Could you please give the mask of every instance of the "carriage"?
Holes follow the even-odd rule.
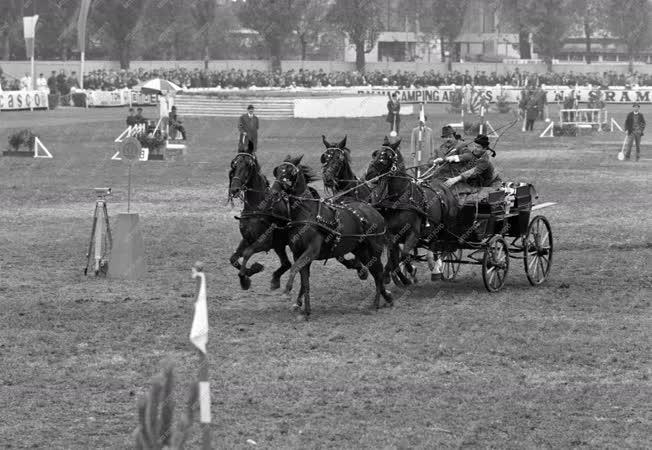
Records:
[[[529,184],[522,184],[513,188],[491,192],[484,201],[464,203],[455,219],[445,225],[442,230],[426,230],[419,245],[440,253],[442,263],[442,279],[453,280],[457,275],[462,264],[481,265],[484,284],[488,292],[498,292],[503,286],[510,267],[510,259],[519,259],[523,261],[526,276],[531,285],[535,286],[544,283],[550,272],[553,254],[553,237],[549,222],[543,214],[532,217],[532,212],[555,203],[533,204],[538,197],[533,186]]]

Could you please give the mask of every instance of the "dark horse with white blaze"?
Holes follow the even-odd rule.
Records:
[[[285,216],[275,214],[271,208],[271,197],[269,184],[266,177],[261,173],[259,164],[255,155],[241,148],[232,161],[229,176],[229,198],[240,196],[244,204],[244,208],[238,220],[242,239],[236,250],[230,258],[231,264],[239,270],[240,283],[243,289],[249,289],[251,282],[250,277],[264,269],[263,265],[255,263],[248,269],[247,264],[250,257],[255,253],[272,250],[278,255],[281,265],[272,275],[271,289],[276,289],[280,287],[280,278],[292,265],[287,255],[285,248],[288,242],[288,236],[285,227],[289,219]],[[243,258],[242,263],[237,262],[241,256]]]
[[[307,318],[311,313],[309,280],[311,263],[316,260],[326,260],[334,258],[344,262],[343,257],[348,253],[354,253],[357,261],[367,267],[374,279],[376,290],[373,305],[378,308],[381,294],[389,305],[393,304],[392,297],[386,290],[382,281],[382,265],[380,261],[384,244],[385,222],[381,214],[367,203],[351,199],[345,202],[333,203],[323,199],[313,199],[307,191],[309,182],[315,178],[312,169],[300,164],[302,156],[294,158],[287,157],[282,164],[274,169],[275,182],[271,190],[278,192],[284,200],[278,203],[286,203],[291,219],[289,223],[289,244],[295,259],[286,287],[287,294],[291,291],[294,279],[298,272],[301,277],[301,291],[299,295],[303,295],[304,311]],[[301,305],[300,298],[296,302]]]
[[[346,199],[352,199],[364,201],[369,201],[371,190],[367,184],[356,176],[351,167],[351,152],[346,146],[346,135],[343,140],[336,144],[328,142],[322,134],[322,139],[326,149],[321,156],[322,174],[325,188],[330,191],[339,198]]]
[[[372,204],[380,211],[386,220],[388,236],[387,242],[389,253],[384,275],[386,281],[391,276],[396,285],[411,283],[398,269],[401,261],[409,264],[411,252],[421,243],[426,246],[444,228],[444,223],[457,215],[459,207],[457,200],[451,190],[434,180],[431,184],[420,183],[407,173],[400,149],[400,140],[391,144],[386,137],[383,145],[372,153],[372,161],[365,176],[366,180],[378,180],[372,194]],[[403,248],[398,247],[402,242]]]

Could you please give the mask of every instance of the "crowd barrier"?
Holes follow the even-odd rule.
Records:
[[[2,91],[0,94],[0,111],[24,110],[43,109],[48,109],[49,105],[47,92],[41,91]]]

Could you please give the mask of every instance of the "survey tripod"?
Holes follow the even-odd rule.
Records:
[[[97,277],[101,271],[105,276],[108,269],[108,258],[110,254],[112,246],[112,237],[110,227],[105,196],[111,195],[111,188],[94,188],[98,196],[95,208],[91,233],[87,255],[87,263],[84,273],[87,276],[90,266]]]

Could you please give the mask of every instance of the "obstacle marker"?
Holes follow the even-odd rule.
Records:
[[[622,128],[616,120],[612,117],[610,123],[610,131],[613,132],[615,127],[616,128],[621,132],[624,132],[623,128]]]
[[[141,161],[145,161],[148,159],[149,153],[149,149],[147,148],[141,148],[141,151],[138,160]],[[112,156],[111,160],[115,160],[119,161],[122,160],[121,153],[120,149]]]
[[[53,157],[52,155],[40,140],[38,137],[35,137],[34,146],[34,158],[45,158],[52,159]],[[44,154],[39,154],[39,149],[41,149]]]
[[[486,131],[483,126],[484,135],[485,134],[489,137],[498,138],[499,136],[489,121],[485,121],[486,129]],[[488,132],[489,130],[490,132],[490,133]]]
[[[554,121],[550,121],[548,125],[545,129],[540,135],[539,137],[541,138],[548,137],[554,137]]]

